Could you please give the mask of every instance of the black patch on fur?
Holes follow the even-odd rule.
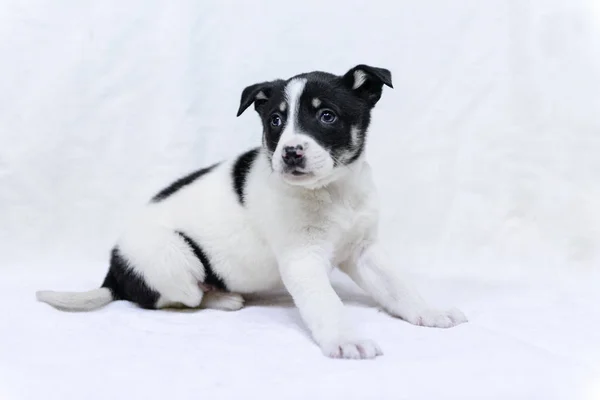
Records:
[[[244,206],[245,197],[244,199],[245,193],[246,178],[259,152],[259,148],[255,148],[239,156],[234,165],[232,173],[234,189],[237,195],[239,203]]]
[[[370,106],[339,78],[325,73],[311,73],[307,81],[301,96],[297,118],[297,126],[313,138],[333,156],[336,166],[341,159],[343,164],[348,164],[358,158],[363,151],[367,130],[370,120]],[[333,111],[337,118],[333,124],[324,124],[318,119],[319,111],[325,109]],[[352,142],[351,128],[356,126],[357,130],[356,144]],[[312,103],[313,98],[317,98],[321,101],[319,107],[315,108]]]
[[[122,256],[118,248],[116,247],[111,251],[110,267],[107,275],[101,287],[107,288],[111,291],[112,295],[115,300],[126,300],[138,304],[141,308],[152,309],[156,308],[156,303],[160,297],[159,293],[150,288],[145,282],[143,278],[136,273],[129,265],[128,261]]]
[[[270,82],[264,82],[250,86],[244,89],[241,99],[240,108],[238,111],[238,116],[253,103],[257,112],[261,119],[263,126],[263,140],[264,146],[268,151],[267,155],[270,156],[275,150],[280,137],[285,125],[285,121],[288,110],[288,107],[284,113],[279,108],[280,104],[285,101],[284,90],[287,82],[280,79]],[[270,116],[277,114],[282,118],[283,124],[278,127],[273,127],[270,123]],[[256,99],[257,94],[262,92],[268,99]]]
[[[206,254],[200,247],[200,246],[189,237],[183,233],[179,231],[175,232],[182,237],[186,243],[192,250],[196,257],[199,259],[203,266],[205,271],[205,278],[203,283],[218,289],[222,291],[227,291],[227,288],[223,279],[214,272],[211,266],[211,264]]]
[[[350,164],[358,159],[364,151],[371,110],[380,99],[384,85],[392,87],[391,74],[387,69],[372,67],[361,63],[341,76],[319,71],[310,72],[295,76],[286,81],[280,80],[264,82],[247,87],[242,94],[238,116],[253,103],[261,119],[263,126],[263,143],[268,151],[266,156],[271,157],[277,146],[278,142],[290,116],[289,105],[283,113],[279,107],[282,102],[286,102],[285,95],[285,88],[290,81],[296,78],[306,78],[306,84],[302,93],[296,122],[301,130],[312,137],[331,154],[335,166]],[[318,117],[323,108],[333,111],[338,118],[331,124],[322,123]],[[355,71],[360,71],[364,78],[362,84],[354,90]],[[274,115],[278,116],[282,122],[279,126],[274,126],[270,123]],[[352,141],[351,127],[357,128],[356,141]],[[316,109],[312,104],[313,98],[318,98],[320,103]]]
[[[383,85],[393,88],[391,72],[387,69],[374,67],[363,64],[356,66],[348,71],[342,78],[346,86],[352,88],[355,94],[367,101],[370,107],[374,107],[376,103],[380,100],[383,88]],[[355,72],[360,71],[363,75],[364,80],[360,86],[355,89],[353,88],[355,81]]]
[[[278,91],[280,92],[285,83],[284,80],[279,79],[274,81],[258,83],[247,87],[243,90],[240,100],[240,105],[237,114],[238,118],[253,102],[256,110],[259,111],[262,106],[269,100],[271,100],[273,94]],[[259,93],[262,93],[268,99],[261,98],[257,98]]]
[[[163,200],[172,195],[184,187],[192,183],[199,178],[206,174],[210,172],[221,163],[217,163],[207,167],[203,168],[187,175],[177,180],[154,196],[152,199],[152,202],[158,202]]]

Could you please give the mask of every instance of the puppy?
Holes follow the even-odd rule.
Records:
[[[115,300],[131,301],[144,308],[186,307],[237,310],[243,306],[243,294],[267,291],[283,284],[290,294],[313,338],[326,356],[337,358],[368,359],[383,354],[378,345],[356,333],[346,315],[344,305],[330,284],[329,273],[337,266],[392,315],[416,325],[447,328],[467,320],[457,309],[434,310],[405,282],[397,268],[387,259],[378,239],[378,205],[370,168],[365,159],[365,146],[372,109],[380,99],[384,85],[392,88],[391,72],[386,69],[359,64],[341,76],[323,72],[304,73],[289,79],[258,83],[244,88],[237,116],[253,104],[263,125],[262,146],[248,151],[234,159],[208,166],[178,180],[157,194],[128,225],[112,251],[108,273],[100,288],[83,293],[44,291],[37,292],[37,299],[63,310],[79,311],[96,309]]]

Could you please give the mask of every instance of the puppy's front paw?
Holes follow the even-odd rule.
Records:
[[[340,340],[320,347],[325,355],[332,358],[355,359],[372,359],[383,354],[383,353],[377,344],[370,340]]]
[[[409,313],[405,316],[401,316],[401,318],[414,325],[429,327],[445,328],[449,328],[468,321],[465,315],[459,310],[455,308],[447,310],[425,309],[413,313]]]

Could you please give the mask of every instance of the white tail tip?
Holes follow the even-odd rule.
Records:
[[[67,311],[90,311],[101,307],[113,301],[112,292],[106,288],[100,288],[84,292],[68,292],[40,291],[36,292],[36,297],[38,301],[46,303],[60,310]]]

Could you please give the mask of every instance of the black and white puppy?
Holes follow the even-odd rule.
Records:
[[[253,104],[263,124],[262,146],[230,160],[207,167],[180,179],[159,193],[131,222],[113,249],[108,273],[101,288],[82,293],[43,291],[37,293],[38,299],[62,310],[92,310],[115,300],[128,300],[145,308],[192,307],[238,310],[243,306],[243,294],[265,291],[285,285],[314,339],[326,356],[342,358],[372,358],[383,353],[374,342],[360,336],[346,318],[344,305],[330,284],[329,275],[334,267],[340,268],[392,315],[417,325],[446,328],[465,321],[465,316],[457,309],[434,310],[405,282],[399,270],[388,261],[378,241],[378,205],[370,168],[365,159],[365,146],[371,111],[381,97],[383,85],[392,87],[391,73],[385,69],[360,64],[341,76],[320,72],[305,73],[288,79],[255,84],[243,90],[238,116]]]

